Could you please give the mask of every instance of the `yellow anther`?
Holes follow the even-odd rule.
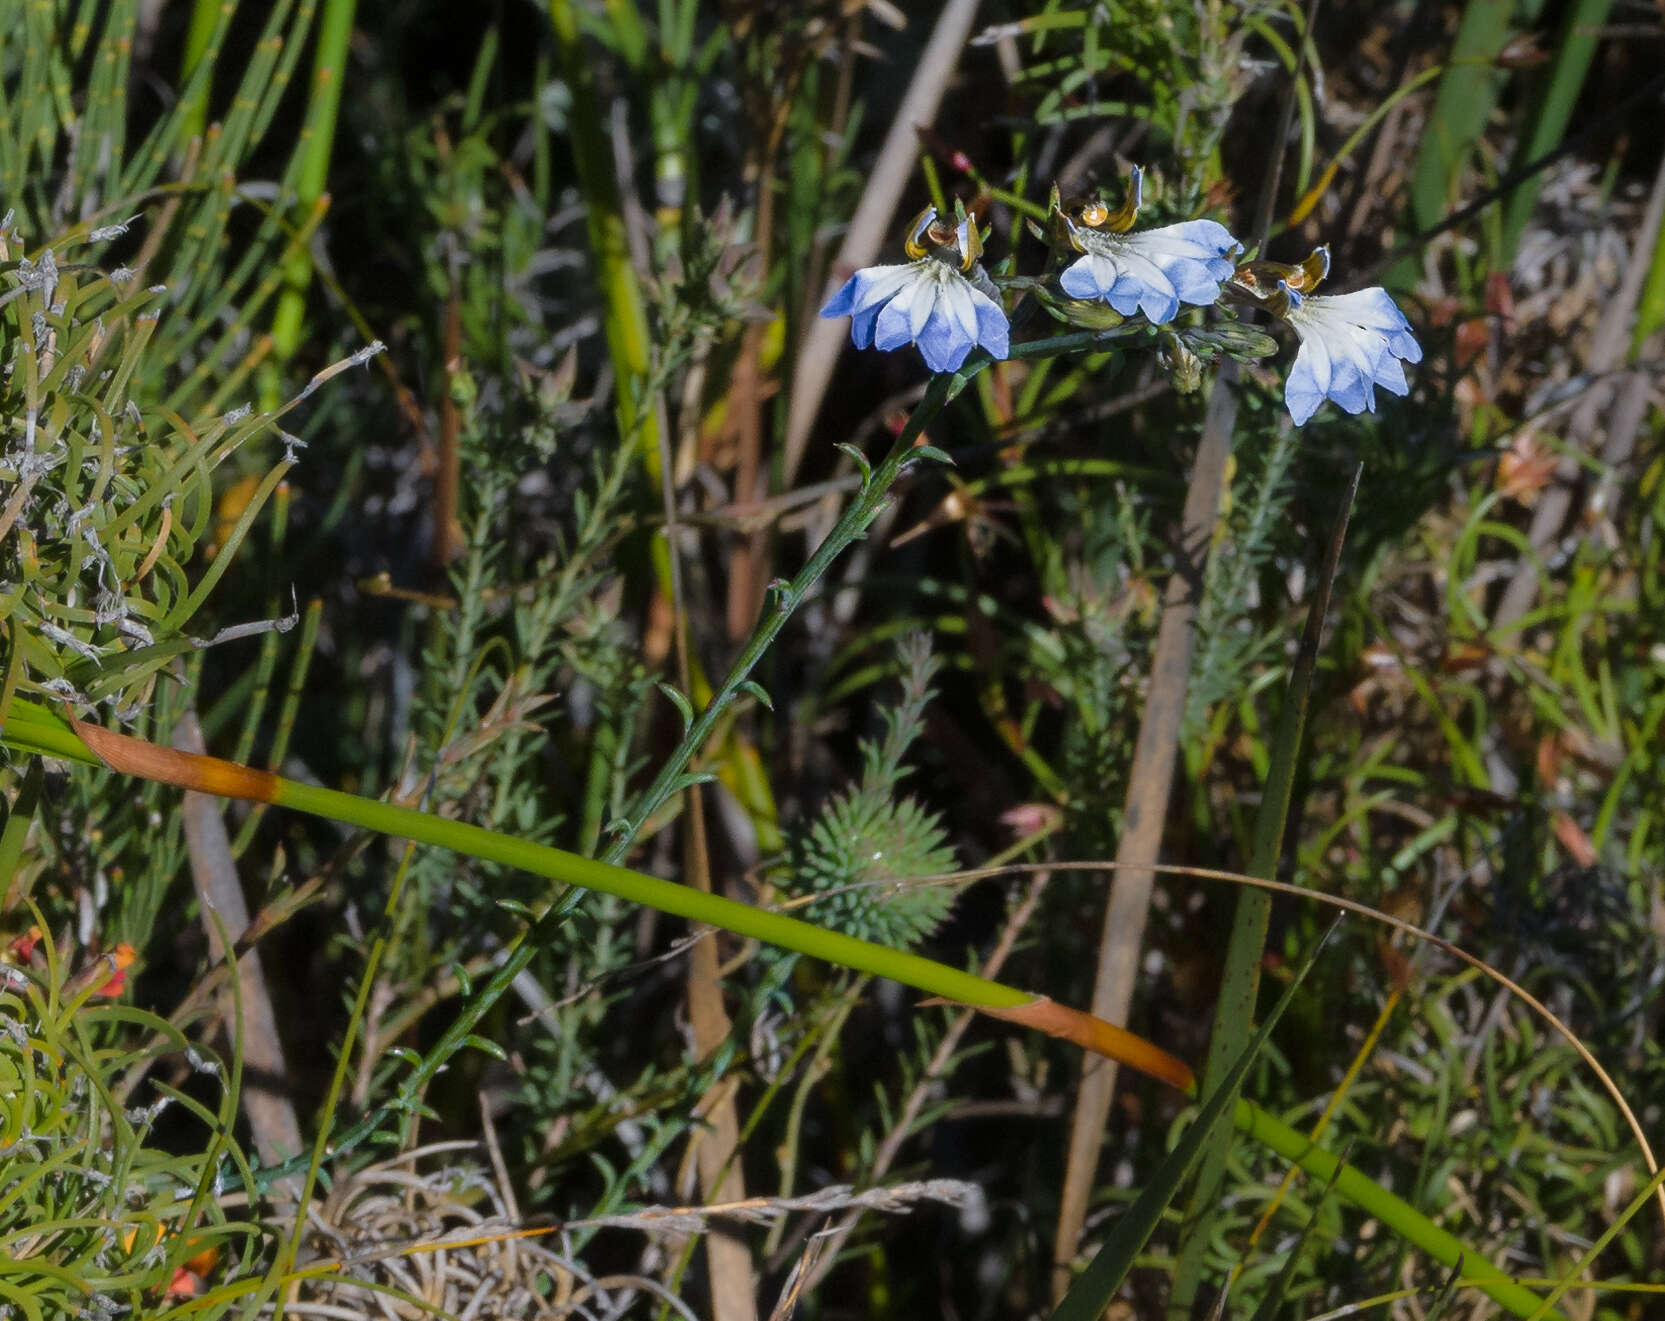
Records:
[[[919,260],[927,255],[928,250],[921,241],[936,221],[937,213],[933,206],[927,206],[910,224],[907,238],[904,245],[906,254],[911,260]]]
[[[1299,276],[1287,279],[1290,287],[1302,293],[1311,293],[1328,274],[1330,267],[1330,257],[1327,245],[1319,245],[1298,267]]]

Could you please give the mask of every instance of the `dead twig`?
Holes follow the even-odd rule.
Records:
[[[240,933],[250,926],[250,916],[232,855],[228,834],[221,813],[223,801],[207,794],[186,790],[181,811],[193,880],[203,911],[203,925],[214,962],[235,959],[240,991],[244,1088],[241,1100],[261,1162],[274,1165],[293,1157],[304,1148],[296,1112],[286,1093],[287,1072],[274,1010],[266,988],[258,952],[251,948],[239,958],[223,946],[222,930]],[[187,712],[176,725],[173,744],[182,750],[202,755],[206,749],[195,713]],[[227,1009],[226,1020],[235,1026],[239,1019]]]

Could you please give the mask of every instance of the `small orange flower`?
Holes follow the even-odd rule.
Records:
[[[94,998],[114,998],[124,991],[127,969],[136,961],[136,950],[129,944],[121,943],[95,960],[93,964],[79,972],[65,984],[64,995],[71,999],[89,990]]]

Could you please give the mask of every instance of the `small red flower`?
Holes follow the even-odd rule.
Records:
[[[13,940],[8,947],[8,954],[11,960],[20,964],[26,964],[30,961],[37,946],[44,937],[39,925],[32,925],[25,934]]]

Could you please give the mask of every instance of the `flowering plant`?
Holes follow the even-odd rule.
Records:
[[[1063,201],[1054,188],[1046,228],[1031,227],[1068,263],[1044,280],[1003,277],[1008,288],[1031,287],[1053,314],[1089,328],[1107,329],[1139,315],[1153,328],[1170,326],[1186,307],[1206,307],[1228,298],[1266,311],[1291,325],[1301,343],[1285,385],[1285,401],[1295,426],[1305,425],[1326,398],[1352,414],[1374,410],[1376,385],[1403,397],[1409,390],[1402,364],[1420,362],[1421,351],[1408,320],[1380,286],[1340,295],[1312,295],[1331,269],[1328,250],[1322,246],[1297,266],[1256,260],[1238,265],[1242,246],[1221,222],[1199,218],[1139,231],[1134,229],[1143,201],[1143,171],[1133,168],[1125,201],[1114,211],[1099,198]],[[856,347],[892,350],[913,342],[933,372],[957,372],[975,347],[997,360],[1008,356],[1010,324],[998,285],[981,266],[982,239],[974,220],[960,211],[954,226],[941,221],[931,206],[912,221],[904,244],[909,263],[864,268],[853,273],[820,310],[823,317],[851,316],[851,337]],[[1166,328],[1158,339],[1162,362],[1182,389],[1196,388],[1201,373],[1193,347],[1259,357],[1273,346],[1258,336],[1192,332],[1183,337]]]

